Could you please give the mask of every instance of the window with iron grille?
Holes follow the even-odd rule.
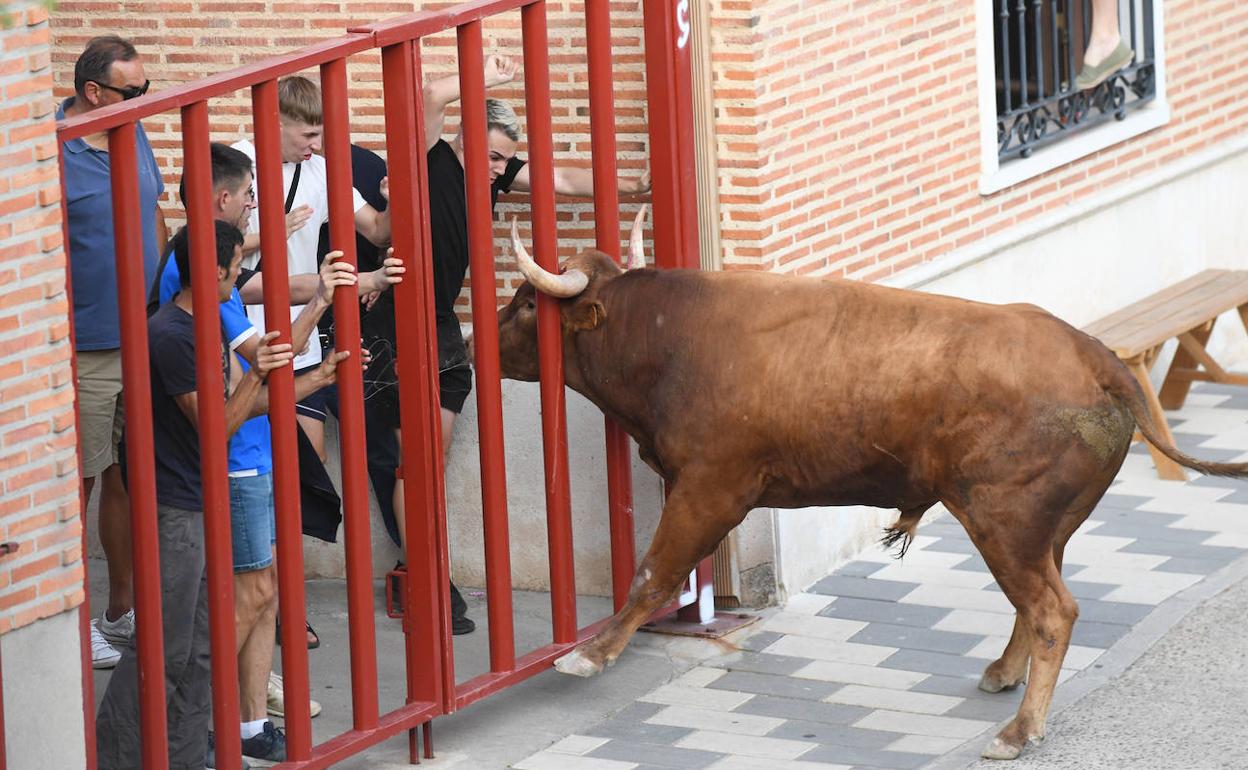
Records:
[[[1118,24],[1121,39],[1135,54],[1125,66],[1091,89],[1079,90],[1075,83],[1092,30],[1093,0],[993,0],[997,160],[1000,166],[1032,156],[1033,151],[1109,122],[1127,120],[1133,112],[1146,107],[1157,95],[1158,52],[1154,14],[1155,0],[1118,0]]]

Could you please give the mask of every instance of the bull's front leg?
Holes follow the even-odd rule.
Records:
[[[656,533],[632,583],[627,602],[594,639],[555,660],[554,665],[560,672],[582,676],[592,676],[614,662],[638,628],[656,611],[673,599],[698,562],[710,554],[723,537],[744,518],[754,497],[753,490],[726,489],[723,479],[685,472],[669,494]]]

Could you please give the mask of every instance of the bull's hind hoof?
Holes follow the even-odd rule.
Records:
[[[1001,678],[986,671],[981,678],[978,686],[980,690],[990,693],[998,693],[1002,691],[1012,690],[1020,685],[1025,683],[1025,679],[1007,680]]]
[[[1022,750],[1022,746],[1016,746],[1009,744],[997,736],[981,753],[982,758],[997,760],[1012,760],[1018,757]]]
[[[554,667],[561,673],[584,677],[594,676],[602,671],[603,666],[590,660],[588,656],[582,653],[578,648],[555,660]]]

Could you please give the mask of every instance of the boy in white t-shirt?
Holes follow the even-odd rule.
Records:
[[[279,81],[278,87],[284,191],[287,211],[287,250],[290,274],[316,273],[320,225],[329,221],[326,161],[322,155],[323,119],[321,94],[317,84],[302,76],[290,76]],[[389,212],[378,212],[353,188],[355,228],[359,233],[378,246],[389,245],[391,234]],[[297,404],[297,419],[321,459],[325,459],[324,425],[328,392],[321,392]],[[244,247],[244,266],[260,270],[261,256],[258,250],[259,206],[252,210],[250,232]],[[319,364],[323,355],[319,338],[313,335],[306,350],[295,358],[296,373]],[[249,317],[260,332],[264,333],[264,306],[254,305],[247,308]],[[256,151],[252,143],[244,140],[233,145],[255,161]],[[291,307],[292,319],[299,315],[302,304]],[[388,198],[387,180],[382,180],[381,194]]]

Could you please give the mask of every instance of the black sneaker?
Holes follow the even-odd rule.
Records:
[[[208,744],[207,755],[205,763],[206,770],[215,770],[216,766],[215,755],[215,737],[213,732],[209,730],[208,737]],[[241,762],[241,770],[251,770],[251,766],[244,757]]]
[[[260,734],[253,737],[242,740],[242,752],[245,757],[252,760],[256,767],[267,767],[286,760],[286,739],[283,731],[275,726],[271,721],[266,721]]]
[[[467,617],[468,605],[455,584],[451,582],[449,588],[452,619],[452,635],[462,635],[470,633],[475,629],[475,622]]]
[[[475,622],[465,615],[452,615],[452,635],[462,635],[470,633],[475,630]]]

